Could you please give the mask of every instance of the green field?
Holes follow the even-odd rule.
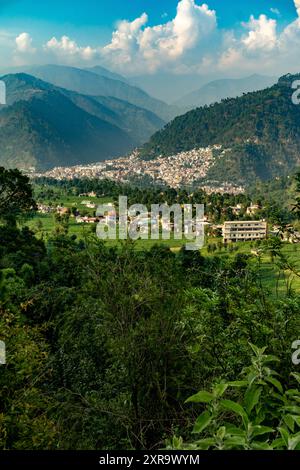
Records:
[[[283,273],[276,264],[276,259],[273,263],[269,255],[263,255],[260,260],[260,268],[262,283],[271,290],[272,295],[283,294],[290,288],[300,293],[300,277],[288,272]],[[95,198],[87,196],[81,197],[74,195],[66,195],[60,190],[54,188],[51,198],[43,200],[39,198],[39,190],[37,191],[36,198],[42,204],[55,206],[59,205],[70,209],[77,208],[81,213],[83,210],[86,215],[94,215],[96,209],[89,209],[81,203],[87,200],[97,205],[114,202],[111,197],[105,197]],[[22,222],[23,227],[25,225],[34,231],[37,237],[46,240],[54,233],[56,224],[54,213],[46,214],[37,213],[32,218]],[[235,251],[220,249],[220,243],[221,239],[206,238],[205,245],[201,251],[204,256],[233,257],[238,253],[250,254],[253,249],[253,244],[249,243],[238,243],[235,247]],[[184,238],[181,240],[137,240],[135,243],[135,250],[148,250],[152,247],[158,244],[168,247],[175,253],[179,252],[182,247],[187,243]],[[95,233],[95,224],[78,224],[74,216],[70,216],[68,228],[68,232],[70,236],[76,236],[77,240],[84,239],[92,233]],[[283,247],[283,253],[289,257],[290,262],[294,264],[297,270],[300,272],[300,245],[294,245],[287,243]],[[121,243],[117,240],[108,240],[104,242],[113,247]],[[208,244],[215,244],[217,247],[213,253],[208,250]],[[257,257],[253,256],[253,263],[258,263]]]
[[[271,291],[272,295],[283,294],[291,289],[300,293],[300,277],[290,273],[280,271],[276,264],[272,262],[269,255],[263,255],[261,258],[261,265],[260,269],[262,282]],[[54,232],[55,226],[55,221],[54,214],[37,214],[32,218],[23,222],[23,225],[29,226],[36,234],[37,237],[46,240]],[[227,256],[232,257],[239,253],[251,254],[254,246],[250,243],[239,243],[236,247],[236,251],[215,250],[212,254],[207,250],[208,244],[220,242],[220,239],[213,239],[209,238],[201,251],[204,256],[218,256],[223,257]],[[137,250],[147,250],[157,244],[169,247],[174,253],[179,252],[182,247],[186,244],[186,240],[172,240],[139,240],[134,243]],[[95,232],[95,224],[77,224],[75,217],[70,217],[69,226],[69,235],[78,237],[76,239],[84,239],[90,234]],[[283,252],[296,267],[300,271],[300,245],[294,245],[287,243],[283,245]],[[62,202],[65,207],[80,207],[83,198],[70,197],[66,197]],[[112,201],[109,198],[95,199],[92,201],[98,204]],[[119,245],[120,241],[109,240],[105,242],[111,246]],[[253,264],[258,262],[255,256],[253,256]],[[93,210],[89,210],[91,216]]]

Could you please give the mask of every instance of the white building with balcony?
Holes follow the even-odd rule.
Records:
[[[267,238],[267,221],[228,221],[224,223],[222,230],[224,243],[236,242],[241,241],[253,241],[265,239]]]

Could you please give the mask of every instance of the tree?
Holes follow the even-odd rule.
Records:
[[[7,170],[0,166],[0,218],[6,222],[14,223],[18,217],[36,209],[36,204],[33,197],[33,190],[28,177],[24,175],[18,170]]]

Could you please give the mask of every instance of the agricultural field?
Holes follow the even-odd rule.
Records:
[[[254,244],[247,242],[242,242],[235,245],[233,250],[229,249],[225,250],[221,245],[223,239],[206,237],[205,244],[201,252],[204,256],[230,257],[232,258],[238,253],[248,254],[253,256],[253,263],[260,263],[260,270],[262,282],[265,287],[269,289],[272,295],[283,294],[290,290],[300,292],[300,277],[294,274],[287,272],[283,273],[271,259],[270,255],[264,254],[259,259],[253,254]],[[37,237],[45,240],[55,232],[56,223],[54,213],[50,214],[38,214],[27,220],[22,223],[34,231]],[[184,238],[181,240],[174,240],[171,236],[171,240],[138,240],[134,242],[136,250],[141,251],[150,249],[157,244],[165,246],[170,248],[172,252],[177,253],[187,242]],[[77,223],[75,217],[71,216],[69,220],[68,229],[69,235],[83,240],[95,232],[96,228],[96,224],[81,224]],[[300,273],[300,245],[295,244],[285,243],[283,246],[283,253],[288,256],[289,260]],[[80,210],[83,197],[66,197],[59,200],[59,204],[69,208],[76,207]],[[112,202],[111,198],[95,198],[92,203],[101,204]],[[109,246],[115,246],[124,243],[117,240],[108,240],[104,242]],[[215,249],[212,253],[209,249],[209,245],[214,245]],[[93,215],[93,210],[89,209],[89,215]]]

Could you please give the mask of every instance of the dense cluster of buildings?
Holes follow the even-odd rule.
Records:
[[[208,193],[212,192],[229,193],[238,194],[244,192],[243,186],[233,184],[228,182],[208,181],[207,177],[209,169],[214,165],[214,151],[226,153],[226,149],[222,150],[222,146],[216,145],[210,147],[195,149],[183,152],[167,157],[161,157],[151,160],[146,160],[142,159],[136,150],[129,156],[84,166],[64,167],[59,167],[42,174],[34,174],[34,176],[44,176],[57,179],[91,178],[108,179],[122,183],[128,183],[137,178],[146,178],[156,184],[165,185],[173,188],[199,186]]]

